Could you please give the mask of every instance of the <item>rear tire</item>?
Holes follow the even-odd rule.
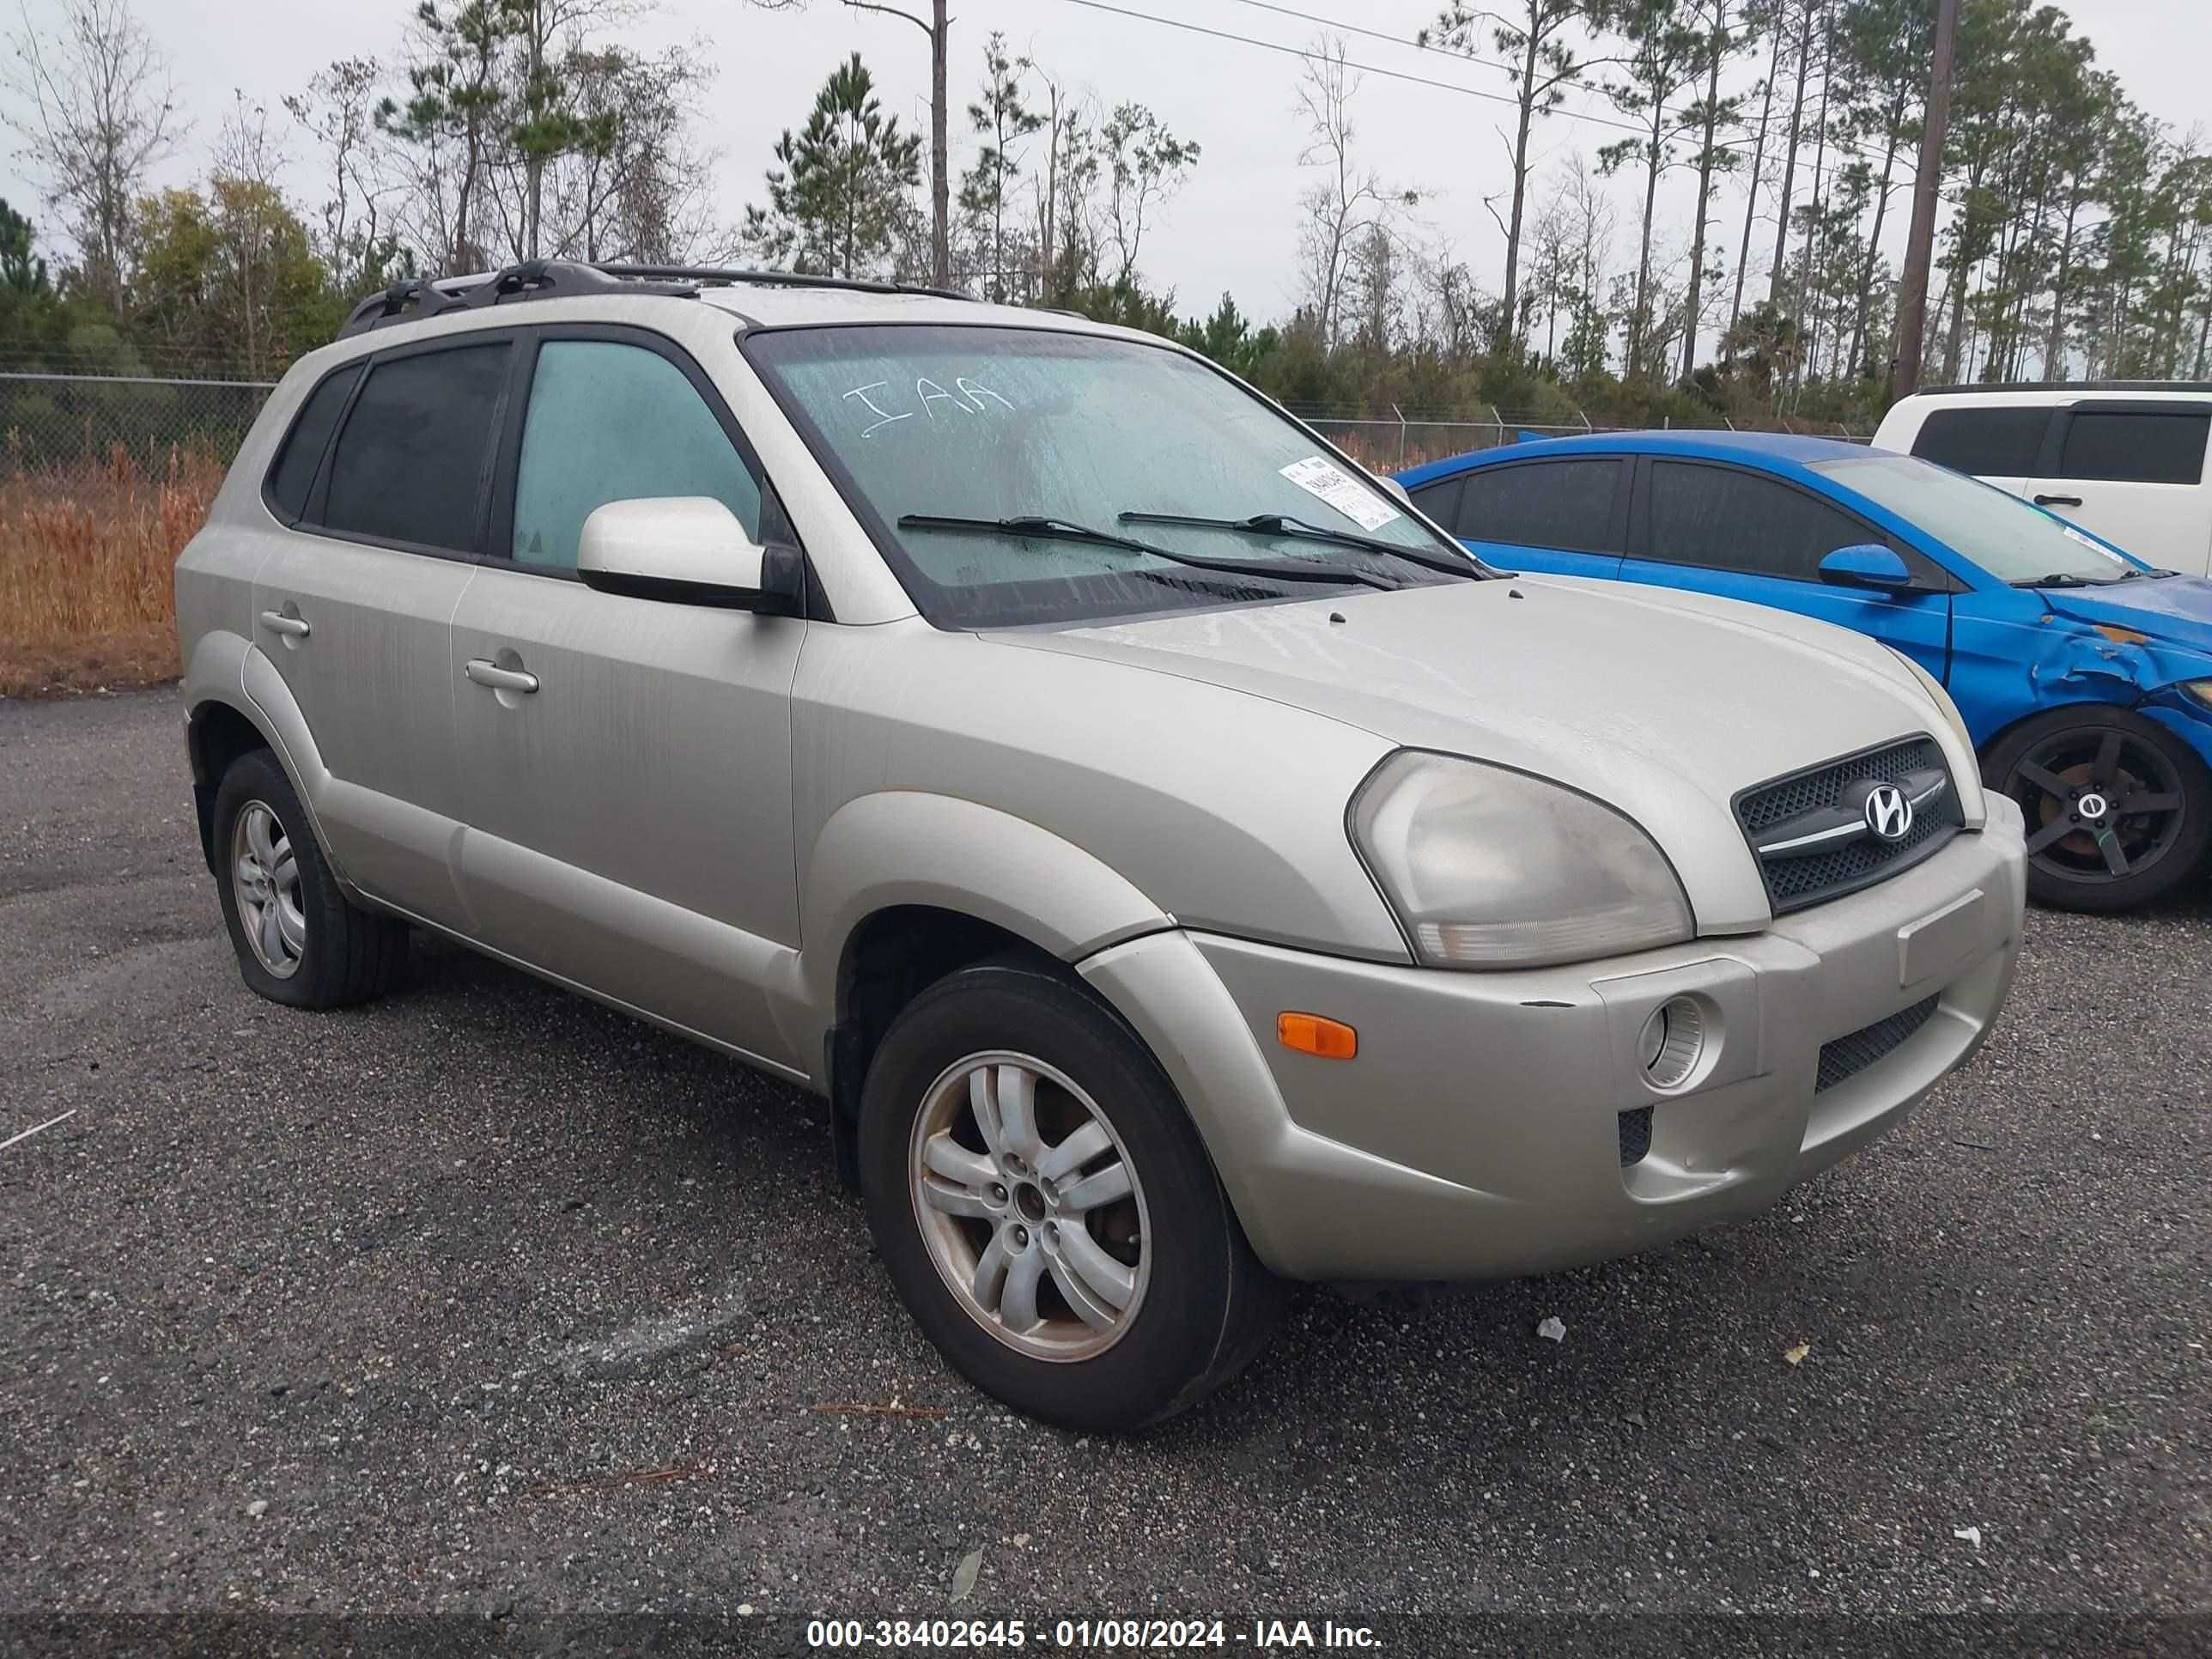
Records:
[[[2136,908],[2160,896],[2199,871],[2212,836],[2212,774],[2183,740],[2160,724],[2117,706],[2087,706],[2054,710],[2022,723],[1994,745],[1983,765],[1986,784],[2019,803],[2027,828],[2029,897],[2043,906],[2080,912],[2110,913]]]
[[[875,1244],[908,1310],[950,1363],[983,1390],[1024,1413],[1073,1431],[1128,1431],[1185,1409],[1230,1379],[1260,1351],[1279,1314],[1286,1289],[1254,1256],[1185,1109],[1150,1054],[1085,990],[1042,969],[1010,959],[963,969],[922,993],[896,1019],[873,1059],[864,1087],[860,1143],[863,1190]]]
[[[217,789],[213,817],[218,884],[224,919],[246,985],[270,1000],[295,1007],[329,1009],[366,1001],[391,989],[404,970],[409,935],[404,922],[355,907],[340,890],[290,781],[270,750],[256,748],[239,757],[224,773]]]

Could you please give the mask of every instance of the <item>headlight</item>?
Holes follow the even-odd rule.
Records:
[[[1888,649],[1908,668],[1937,708],[1966,754],[1972,756],[1975,751],[1975,746],[1955,703],[1942,684],[1923,668],[1914,659],[1893,647]]]
[[[2197,680],[2182,683],[2181,688],[2190,697],[2203,706],[2212,707],[2212,680]]]
[[[1443,967],[1504,969],[1587,959],[1686,939],[1694,932],[1689,904],[1674,871],[1650,837],[1624,815],[1565,787],[1524,774],[1449,756],[1403,750],[1378,765],[1353,799],[1350,818],[1353,841],[1425,963]]]

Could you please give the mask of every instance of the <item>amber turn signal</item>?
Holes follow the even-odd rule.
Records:
[[[1358,1036],[1355,1029],[1339,1021],[1311,1013],[1285,1012],[1278,1017],[1278,1039],[1288,1048],[1323,1059],[1348,1060],[1357,1056]]]

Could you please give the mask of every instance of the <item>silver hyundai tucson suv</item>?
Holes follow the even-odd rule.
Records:
[[[1148,335],[946,295],[801,277],[539,264],[377,295],[275,391],[175,574],[191,767],[204,847],[246,983],[279,1003],[330,1009],[392,988],[413,927],[432,929],[828,1097],[833,1146],[902,1297],[954,1366],[1006,1403],[1071,1427],[1127,1429],[1193,1404],[1262,1346],[1285,1279],[1450,1279],[1534,1273],[1613,1257],[1751,1212],[1887,1128],[1984,1041],[2009,985],[2023,918],[2022,825],[2014,805],[1979,787],[1972,750],[1942,688],[1881,645],[1815,622],[1705,596],[1493,571],[1286,413],[1204,359]]]

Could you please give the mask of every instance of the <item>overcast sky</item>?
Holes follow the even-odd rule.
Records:
[[[967,141],[960,111],[980,78],[982,46],[991,30],[1004,30],[1014,48],[1109,102],[1139,100],[1205,149],[1201,164],[1146,245],[1142,264],[1153,284],[1174,287],[1184,311],[1206,311],[1224,289],[1261,319],[1285,316],[1296,299],[1292,270],[1303,133],[1291,110],[1301,64],[1296,57],[1054,0],[954,0],[952,86],[956,169]],[[842,54],[860,50],[883,86],[886,105],[927,132],[927,52],[921,30],[822,0],[797,13],[763,14],[735,0],[661,0],[656,15],[636,32],[641,46],[698,40],[719,71],[706,112],[704,137],[723,154],[717,175],[727,217],[755,198],[777,132],[802,122],[816,88]],[[196,130],[161,182],[185,184],[198,175],[234,88],[270,106],[334,58],[367,53],[397,61],[412,0],[134,0],[140,18],[173,56],[179,93]],[[1370,73],[1354,104],[1360,157],[1389,180],[1429,191],[1425,226],[1494,288],[1502,267],[1502,240],[1481,203],[1509,181],[1496,124],[1511,110],[1471,97]],[[2212,59],[2212,6],[2201,0],[2066,0],[2063,8],[2137,102],[2182,130],[2200,121],[2203,65]],[[1317,27],[1248,0],[1110,0],[1117,7],[1296,48],[1310,43]],[[1352,34],[1346,48],[1353,61],[1498,94],[1510,85],[1502,71]],[[1281,0],[1281,7],[1407,39],[1437,11],[1437,0]],[[1538,197],[1559,164],[1620,134],[1560,113],[1540,127]],[[1684,240],[1693,186],[1685,173],[1662,181],[1659,219]],[[1622,222],[1615,257],[1632,260],[1636,190],[1616,185]],[[1723,198],[1713,237],[1733,257],[1741,196]],[[9,145],[0,192],[20,204],[35,200]],[[50,25],[57,0],[21,0],[34,25]],[[1598,94],[1581,93],[1568,107],[1606,113]],[[313,180],[302,170],[296,187],[312,201]],[[43,234],[54,216],[33,210]]]

